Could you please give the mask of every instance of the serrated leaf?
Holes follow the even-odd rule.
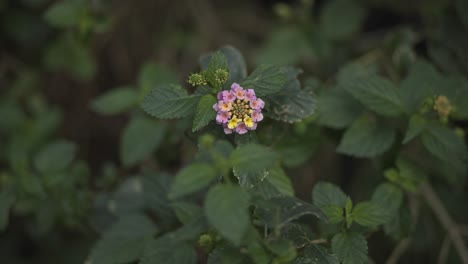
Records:
[[[44,18],[48,24],[56,27],[63,28],[69,27],[77,25],[80,21],[86,10],[86,6],[83,5],[83,2],[79,1],[64,1],[60,2],[57,2],[48,8],[44,14]]]
[[[269,173],[266,178],[281,194],[286,195],[292,196],[294,195],[294,191],[291,180],[285,173],[281,166],[277,165],[275,167],[269,170]]]
[[[394,128],[386,127],[363,118],[362,118],[355,121],[345,132],[337,149],[337,152],[358,157],[368,157],[366,158],[374,157],[383,153],[389,149],[392,145],[394,143],[396,134]]]
[[[352,122],[358,118],[363,111],[363,108],[361,104],[349,95],[339,86],[333,88],[322,93],[317,99],[318,103],[318,117],[317,121],[322,125],[328,127],[340,129],[349,126]]]
[[[43,174],[58,172],[63,170],[67,168],[71,163],[75,157],[76,149],[75,144],[65,140],[58,140],[49,144],[40,150],[37,154],[34,159],[34,164],[36,169]]]
[[[178,118],[187,116],[195,112],[197,104],[201,97],[200,95],[187,95],[187,92],[179,86],[173,85],[158,85],[145,97],[141,105],[144,111],[153,116],[160,118]]]
[[[413,113],[417,112],[422,105],[423,101],[427,98],[435,95],[435,91],[438,89],[437,86],[441,85],[441,77],[440,73],[436,70],[434,66],[422,60],[420,60],[411,65],[410,71],[406,78],[401,82],[401,87],[400,91],[402,98],[409,113]]]
[[[382,77],[375,75],[358,78],[354,78],[345,83],[342,84],[343,88],[364,105],[379,114],[387,116],[397,116],[404,113],[404,106],[397,87],[390,81]]]
[[[407,143],[419,135],[423,132],[427,125],[427,120],[422,117],[423,116],[417,115],[415,115],[410,118],[408,128],[406,132],[402,143],[405,144]]]
[[[314,113],[316,108],[316,103],[314,93],[309,89],[302,89],[299,81],[296,76],[303,71],[301,70],[290,67],[284,67],[283,71],[284,71],[287,77],[287,81],[284,87],[279,92],[267,97],[268,102],[266,115],[271,118],[282,121],[291,123],[300,121]]]
[[[120,145],[120,157],[122,162],[125,167],[132,167],[152,154],[158,147],[165,134],[165,128],[161,123],[146,117],[137,117],[132,119],[123,132]]]
[[[313,244],[306,247],[303,252],[303,256],[298,257],[293,263],[294,264],[338,264],[340,263],[338,257],[330,253],[328,249],[319,245],[315,245]]]
[[[261,145],[253,144],[248,144],[237,147],[232,153],[230,159],[235,170],[239,172],[251,173],[255,173],[260,172],[273,166],[278,159],[279,155],[269,148]]]
[[[215,120],[216,116],[216,112],[214,111],[212,107],[217,101],[217,99],[212,95],[207,94],[203,96],[198,103],[197,109],[195,115],[192,128],[192,132],[194,132],[200,129],[205,126],[211,121]]]
[[[331,183],[325,182],[316,183],[312,192],[312,199],[314,204],[322,208],[323,207],[331,205],[340,206],[338,207],[344,208],[346,204],[347,197],[339,187]]]
[[[216,176],[216,170],[211,166],[207,164],[197,163],[188,166],[182,169],[176,176],[173,184],[169,193],[169,199],[176,199],[188,194],[198,191],[207,186]]]
[[[243,237],[249,226],[249,215],[248,211],[249,201],[249,194],[240,187],[231,185],[219,185],[210,189],[205,200],[205,214],[210,224],[223,236],[236,245],[240,245]]]
[[[266,224],[271,227],[276,227],[280,228],[288,223],[301,217],[307,215],[312,215],[320,219],[326,219],[325,215],[320,208],[312,204],[307,203],[297,198],[290,196],[275,196],[259,204],[255,210],[255,214]]]
[[[367,242],[365,238],[360,234],[353,232],[345,232],[343,233],[339,233],[334,236],[332,240],[332,249],[333,253],[337,255],[343,264],[362,264],[367,263],[368,257],[367,258],[368,251]]]
[[[246,79],[241,82],[241,86],[247,89],[254,89],[257,96],[260,97],[265,96],[279,92],[283,87],[286,83],[287,77],[285,73],[285,69],[281,67],[272,65],[261,65],[250,74]]]
[[[156,234],[158,230],[156,226],[146,217],[141,215],[129,215],[123,217],[114,225],[110,229],[104,233],[103,237],[99,240],[92,250],[90,259],[89,261],[93,263],[107,264],[126,263],[132,262],[138,260],[142,254],[145,246],[150,240],[152,236]]]
[[[15,195],[10,191],[5,189],[1,191],[0,192],[0,231],[2,231],[6,229],[8,225],[10,212],[10,209],[15,201]]]
[[[91,109],[98,113],[102,115],[113,115],[117,114],[122,113],[129,110],[137,105],[138,95],[134,88],[128,87],[120,87],[111,90],[102,95],[99,96],[92,101],[90,105]]]
[[[387,183],[383,183],[378,186],[375,190],[372,196],[372,202],[377,206],[381,208],[385,208],[387,214],[392,215],[398,211],[402,203],[403,199],[403,193],[400,188],[393,184]]]
[[[365,9],[356,2],[344,0],[333,0],[326,3],[320,14],[320,27],[325,36],[333,40],[344,40],[350,37],[354,34],[358,32],[361,27],[365,17]]]
[[[235,48],[231,46],[224,46],[219,50],[224,56],[226,60],[229,73],[229,78],[226,84],[231,84],[235,82],[239,82],[247,76],[246,64],[244,59],[240,51]],[[210,54],[202,55],[199,60],[202,69],[207,69],[212,55],[215,53],[208,53]]]
[[[186,243],[177,243],[169,240],[164,237],[162,237],[148,243],[144,251],[144,254],[139,264],[153,264],[157,263],[172,264],[197,264],[197,256],[194,248]]]
[[[333,224],[337,224],[341,222],[345,219],[344,216],[344,211],[343,207],[336,205],[324,205],[326,206],[322,206],[321,208],[327,217],[330,223]]]
[[[281,230],[281,237],[291,240],[294,244],[296,248],[301,248],[309,244],[313,240],[315,236],[312,230],[309,226],[303,224],[295,223],[287,223]]]
[[[386,207],[382,207],[378,204],[368,201],[365,202],[361,202],[357,204],[353,209],[351,214],[353,221],[363,226],[370,227],[379,226],[377,225],[383,224],[387,222],[392,218],[390,214]]]
[[[427,128],[422,135],[422,140],[423,144],[430,153],[439,159],[457,168],[463,169],[463,171],[466,171],[466,163],[468,160],[468,151],[465,143],[463,139],[457,136],[456,133],[448,128],[441,126],[434,125]]]

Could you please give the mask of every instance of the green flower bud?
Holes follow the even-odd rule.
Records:
[[[216,71],[215,69],[214,77],[217,82],[222,83],[226,82],[228,80],[229,76],[229,74],[227,70],[225,69],[217,69]]]
[[[194,73],[189,76],[188,83],[192,85],[193,86],[207,85],[207,82],[205,78],[202,74],[198,73]]]
[[[212,236],[208,234],[203,234],[199,236],[198,245],[206,251],[209,252],[213,248],[214,244]]]

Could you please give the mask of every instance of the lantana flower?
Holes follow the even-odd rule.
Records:
[[[217,96],[218,102],[213,105],[213,109],[217,112],[216,121],[218,124],[222,125],[226,134],[230,134],[234,132],[240,134],[244,134],[251,130],[255,130],[257,127],[257,123],[263,120],[262,110],[266,103],[261,99],[256,97],[255,91],[252,89],[245,89],[236,83],[233,83],[230,90],[220,91]]]

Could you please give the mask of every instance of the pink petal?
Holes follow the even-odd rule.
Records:
[[[236,133],[240,134],[244,134],[248,132],[247,127],[246,128],[245,124],[241,123],[239,123],[235,129]]]
[[[226,127],[224,127],[224,133],[227,134],[232,134],[233,132],[234,131]]]

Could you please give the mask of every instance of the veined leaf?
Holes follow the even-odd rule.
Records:
[[[355,121],[345,132],[337,149],[337,152],[358,157],[373,157],[381,154],[389,149],[392,145],[394,143],[396,134],[394,129],[389,127],[385,127],[370,121],[364,118],[362,118]]]
[[[353,209],[351,214],[353,221],[363,226],[373,227],[388,222],[391,218],[391,216],[385,207],[381,207],[380,205],[373,202],[365,201],[367,202],[361,202],[357,204]]]
[[[239,186],[219,185],[210,189],[206,197],[205,204],[205,214],[210,224],[223,236],[238,246],[241,242],[249,226],[249,215],[248,211],[249,201],[249,194]]]
[[[146,113],[159,118],[178,118],[187,116],[195,112],[196,106],[201,97],[200,95],[188,95],[184,89],[175,85],[158,85],[148,94],[143,101],[141,106]]]
[[[241,82],[241,86],[245,88],[254,89],[258,97],[260,97],[276,93],[280,91],[286,83],[287,77],[285,73],[285,69],[281,67],[272,65],[261,65],[249,76]]]
[[[224,46],[219,50],[224,56],[226,60],[229,73],[229,78],[226,83],[229,85],[235,82],[239,82],[247,76],[246,64],[244,59],[241,53],[235,48],[231,46]],[[207,69],[212,56],[215,52],[204,55],[202,55],[199,60],[202,69]]]
[[[145,246],[150,240],[152,236],[156,234],[158,230],[156,226],[147,218],[141,215],[127,215],[122,218],[106,232],[102,238],[97,243],[92,250],[91,254],[90,261],[94,263],[106,264],[127,263],[138,260],[142,254]]]
[[[121,160],[125,167],[131,167],[149,156],[153,152],[157,149],[165,133],[165,127],[161,123],[146,117],[137,117],[132,119],[123,132],[120,145],[120,154]]]
[[[56,172],[63,170],[70,165],[73,160],[75,156],[76,150],[76,146],[72,143],[68,141],[62,140],[58,140],[52,143],[51,143],[45,147],[35,156],[34,161],[35,166],[38,171],[44,174]]]
[[[212,95],[208,94],[203,96],[198,103],[193,123],[192,132],[194,132],[200,129],[205,126],[211,121],[215,120],[216,114],[212,107],[217,101],[217,99]]]
[[[368,251],[367,242],[361,234],[353,232],[346,232],[342,233],[339,233],[334,236],[332,240],[332,249],[333,253],[337,255],[343,264],[362,264],[367,263],[368,257],[367,258]]]
[[[230,159],[232,163],[235,170],[239,172],[252,173],[260,172],[271,167],[276,162],[279,157],[279,155],[267,147],[255,144],[248,144],[237,147],[232,153]]]
[[[343,208],[345,207],[347,197],[339,187],[331,183],[325,182],[318,182],[314,187],[312,194],[313,203],[321,208],[327,206],[334,205]]]
[[[130,87],[118,87],[120,88],[113,89],[106,93],[96,98],[91,102],[90,107],[96,112],[102,115],[113,115],[121,113],[129,110],[137,105],[138,97],[136,90]]]
[[[376,75],[372,76],[368,76],[359,78],[354,78],[342,84],[344,89],[365,106],[379,114],[387,116],[398,116],[404,112],[403,102],[400,96],[399,91],[395,84],[385,78]]]
[[[375,190],[372,196],[372,202],[376,205],[381,208],[385,208],[386,212],[390,215],[394,215],[399,209],[402,203],[403,199],[403,193],[401,189],[397,186],[393,184],[389,183],[383,183],[378,186]]]
[[[188,166],[183,169],[177,174],[173,184],[170,191],[169,196],[172,199],[176,199],[183,196],[197,191],[209,185],[209,184],[216,176],[216,170],[211,166],[207,164],[197,163]]]

